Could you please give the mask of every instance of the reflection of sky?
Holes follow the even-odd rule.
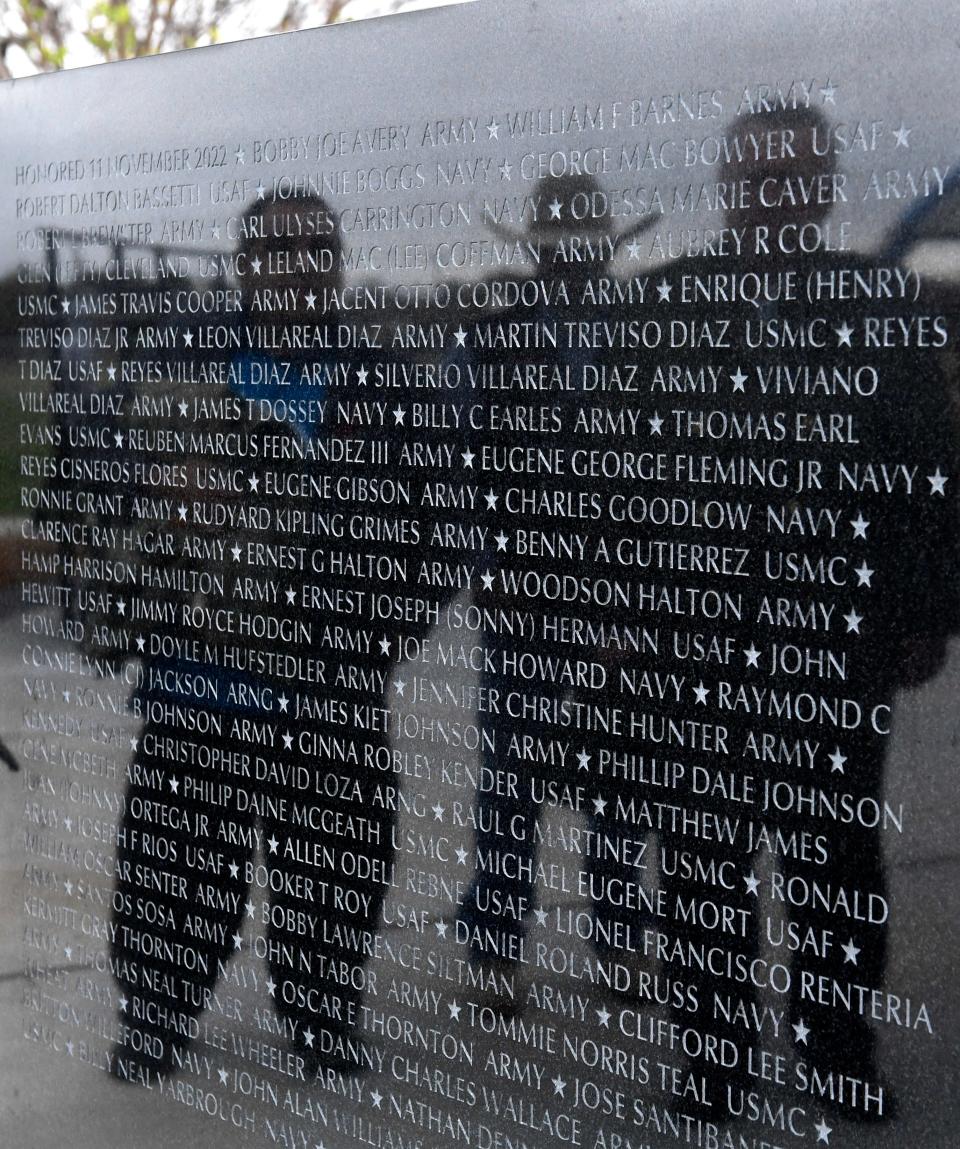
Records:
[[[955,124],[951,102],[937,94],[937,77],[953,77],[953,49],[934,3],[916,3],[907,12],[883,6],[858,7],[828,3],[744,5],[737,0],[694,0],[681,6],[668,0],[606,0],[602,6],[567,0],[528,4],[517,0],[485,0],[454,11],[426,12],[163,57],[19,82],[0,88],[0,154],[10,163],[112,150],[127,151],[221,140],[248,146],[254,137],[324,132],[335,129],[475,114],[482,123],[518,109],[649,97],[721,87],[730,112],[707,127],[653,128],[653,139],[724,129],[732,117],[737,85],[797,77],[837,86],[836,106],[825,109],[837,121],[882,119],[892,128],[904,123],[911,129],[909,150],[886,146],[879,155],[846,154],[839,164],[858,186],[868,168],[950,163]],[[916,209],[913,200],[848,207],[858,247],[875,245],[899,215]],[[480,142],[462,153],[513,157],[529,147],[490,140],[482,129]],[[12,180],[8,178],[0,204],[0,221],[7,236],[14,235]],[[281,167],[248,163],[239,172],[264,182]],[[583,141],[568,136],[542,140],[535,148],[576,147]],[[680,180],[716,179],[716,169],[697,168],[680,174]],[[651,181],[625,174],[603,177],[607,187]],[[506,189],[497,182],[493,191],[531,192],[532,184],[515,179]],[[0,271],[9,270],[14,243],[4,243]],[[418,197],[440,199],[443,193],[427,187]],[[616,145],[632,133],[606,133]],[[384,238],[404,239],[403,231]]]

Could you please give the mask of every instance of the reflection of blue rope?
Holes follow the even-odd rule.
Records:
[[[151,661],[152,685],[150,670],[145,677],[144,682],[135,690],[135,696],[139,702],[154,702],[185,705],[197,704],[197,698],[186,688],[179,690],[175,687],[167,688],[163,680],[168,673],[201,674],[210,682],[217,694],[217,699],[202,699],[205,709],[246,714],[260,712],[242,703],[227,698],[231,686],[252,689],[268,680],[244,671],[227,669],[208,661],[193,662],[175,658],[161,658]]]
[[[960,169],[956,169],[944,182],[943,196],[917,200],[892,227],[890,241],[881,249],[886,257],[893,261],[900,261],[916,239],[920,224],[942,207],[951,193],[960,187]]]
[[[327,388],[314,385],[303,386],[299,382],[283,385],[272,382],[257,384],[251,382],[251,368],[254,364],[263,368],[264,377],[270,379],[270,367],[275,367],[277,361],[270,356],[246,353],[233,358],[230,389],[243,399],[262,399],[272,403],[279,400],[298,401],[311,399],[324,401]],[[288,421],[302,439],[308,440],[317,438],[316,426],[304,421],[300,421],[295,417],[288,417]],[[314,359],[310,362],[318,362],[325,366],[328,360]]]

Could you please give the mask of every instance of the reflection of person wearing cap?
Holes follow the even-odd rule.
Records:
[[[229,385],[177,389],[170,413],[180,429],[187,411],[195,432],[236,435],[239,457],[179,459],[192,486],[206,465],[226,464],[243,471],[241,489],[216,493],[216,503],[265,509],[267,523],[206,531],[186,513],[167,526],[177,540],[166,563],[174,585],[187,588],[190,609],[263,612],[280,624],[262,638],[227,639],[213,627],[193,634],[216,660],[193,663],[147,655],[146,678],[134,703],[148,719],[139,737],[120,835],[113,951],[125,1023],[138,1018],[117,1049],[116,1075],[133,1078],[173,1070],[217,981],[219,967],[244,948],[242,928],[250,917],[266,934],[269,976],[262,1002],[274,1008],[301,1063],[305,1081],[318,1069],[352,1070],[372,1063],[358,1032],[366,959],[377,929],[391,862],[392,804],[373,800],[379,771],[362,765],[387,749],[386,731],[342,726],[337,719],[357,704],[379,706],[381,693],[336,685],[341,655],[320,641],[325,617],[313,604],[319,586],[348,609],[370,585],[346,573],[333,578],[314,571],[295,549],[327,545],[316,533],[283,526],[292,510],[307,524],[312,510],[329,510],[306,497],[290,500],[282,492],[308,490],[303,476],[319,477],[326,465],[319,441],[339,429],[325,409],[327,368],[340,381],[339,398],[354,398],[365,357],[351,349],[328,351],[339,316],[319,307],[324,288],[339,285],[339,236],[298,225],[330,217],[321,199],[256,205],[244,216],[251,237],[243,243],[242,311],[223,318],[241,332],[270,318],[278,330],[295,323],[327,335],[306,352],[276,355],[247,348],[232,361]],[[381,682],[397,651],[392,628],[386,652],[376,640],[341,657],[354,681]],[[178,814],[164,830],[165,853],[152,853],[143,845],[153,830],[139,812],[156,804],[159,786],[164,803]],[[237,577],[246,575],[275,589],[276,602],[255,608],[236,598]],[[253,309],[254,290],[277,290],[296,305],[266,316]],[[371,457],[364,451],[361,461],[336,463],[336,476],[368,477]],[[186,541],[203,536],[203,552],[219,548],[220,561],[206,560],[200,573]],[[174,595],[176,624],[154,626],[152,636],[181,637],[182,596]],[[287,252],[289,266],[317,267],[321,271],[273,277],[278,252]],[[145,923],[140,910],[145,894],[164,910],[159,922]],[[384,434],[380,427],[354,426],[348,432],[355,442]],[[183,509],[206,496],[195,488],[174,492]],[[292,653],[312,675],[304,680],[285,669]],[[344,760],[334,765],[323,745],[343,746]],[[276,559],[259,561],[249,544],[266,547]],[[180,943],[188,943],[199,961],[185,963]],[[347,497],[336,502],[345,519],[354,508]],[[189,590],[199,573],[206,588],[202,596]],[[254,897],[251,885],[270,900],[267,907]],[[216,762],[229,763],[226,775],[210,768]]]
[[[487,220],[487,226],[497,236],[518,245],[533,245],[541,250],[541,259],[555,275],[561,275],[566,282],[581,285],[595,270],[602,273],[620,251],[657,222],[657,214],[644,213],[619,231],[613,225],[609,197],[595,178],[589,175],[568,175],[561,177],[542,177],[529,198],[536,206],[536,217],[528,220],[525,229],[514,229],[501,221]]]
[[[617,408],[623,400],[611,392],[586,391],[584,380],[617,363],[624,352],[599,350],[590,339],[568,338],[565,323],[625,320],[626,314],[609,305],[591,307],[583,298],[588,281],[612,274],[609,265],[623,246],[655,222],[649,215],[617,234],[608,211],[596,210],[608,202],[597,181],[588,176],[541,180],[533,197],[540,202],[537,220],[522,234],[498,227],[501,237],[544,245],[543,263],[568,286],[569,306],[518,308],[485,317],[488,324],[556,327],[557,345],[496,351],[496,365],[509,370],[534,363],[556,372],[570,383],[535,395],[551,418],[547,436],[535,437],[526,429],[487,431],[480,446],[502,458],[516,448],[545,445],[567,451],[598,446],[597,439],[577,429],[577,412],[584,403]],[[513,965],[524,941],[527,921],[536,901],[533,873],[537,851],[534,837],[543,812],[534,795],[545,785],[568,782],[585,787],[590,827],[611,836],[628,835],[632,829],[600,816],[595,775],[583,764],[597,760],[598,735],[523,715],[504,718],[496,754],[486,751],[482,764],[490,774],[514,772],[516,786],[492,786],[479,793],[476,808],[478,872],[466,897],[458,924],[458,937],[467,943],[475,962]],[[535,695],[552,710],[593,699],[587,691],[547,677],[532,684],[506,673],[502,663],[532,652],[559,659],[605,659],[607,652],[545,638],[547,616],[567,614],[570,621],[613,622],[614,611],[589,606],[549,604],[539,595],[517,594],[508,581],[526,568],[535,568],[538,574],[577,578],[594,575],[593,555],[588,543],[584,558],[528,559],[520,551],[517,541],[531,531],[561,529],[597,538],[610,483],[604,479],[575,477],[569,470],[563,475],[505,475],[499,488],[495,473],[483,513],[489,543],[480,563],[486,575],[474,597],[477,605],[493,612],[523,610],[533,621],[533,631],[511,636],[489,626],[484,632],[484,645],[498,656],[485,664],[480,686],[504,699],[511,691]],[[530,747],[553,739],[570,745],[566,763],[545,765],[534,762],[529,754],[508,758],[504,750],[511,738]],[[637,917],[600,901],[594,903],[597,936],[621,934]],[[585,864],[600,880],[613,876],[632,877],[594,852]],[[521,487],[533,509],[508,508],[507,485]],[[592,260],[552,261],[552,253],[562,245],[564,252],[592,250]],[[505,835],[503,827],[522,827],[521,835]],[[472,352],[488,365],[491,353]],[[558,508],[578,508],[572,517]],[[598,950],[614,957],[599,941]]]
[[[944,660],[946,637],[958,628],[956,510],[923,476],[951,473],[955,439],[935,364],[921,353],[885,349],[879,357],[864,350],[864,317],[896,314],[886,301],[807,296],[808,275],[818,273],[822,284],[836,283],[838,271],[870,283],[875,267],[857,253],[792,253],[798,231],[815,236],[831,210],[830,196],[794,204],[788,184],[830,188],[836,157],[814,155],[810,136],[826,124],[818,112],[805,111],[746,116],[733,125],[735,133],[783,133],[792,145],[773,158],[746,161],[723,172],[726,180],[750,181],[751,205],[728,213],[728,224],[744,230],[744,255],[734,264],[693,258],[664,269],[663,282],[675,311],[686,321],[730,320],[731,347],[680,351],[679,360],[694,370],[708,361],[722,379],[716,395],[685,395],[670,430],[678,453],[703,451],[726,462],[742,454],[760,470],[784,459],[791,486],[752,490],[713,485],[714,496],[752,504],[750,521],[710,531],[710,545],[750,551],[749,576],[738,580],[687,572],[684,586],[736,593],[742,608],[711,623],[712,634],[735,643],[736,653],[727,669],[689,663],[702,691],[676,708],[678,718],[723,721],[728,738],[709,755],[684,758],[688,775],[676,799],[719,825],[739,821],[739,833],[707,840],[666,833],[662,842],[667,860],[695,849],[704,867],[737,875],[730,888],[692,887],[679,865],[671,864],[662,879],[671,906],[696,898],[720,900],[740,925],[723,943],[747,969],[775,938],[774,957],[789,973],[787,1029],[801,1074],[841,1075],[862,1085],[835,1105],[847,1119],[878,1120],[895,1114],[895,1099],[880,1083],[875,1035],[862,1010],[846,1008],[829,987],[860,986],[882,994],[889,922],[885,913],[864,921],[843,908],[853,898],[884,906],[883,818],[827,816],[832,801],[849,801],[856,810],[883,810],[883,774],[896,692],[935,675]],[[736,1022],[708,1013],[712,1030],[738,1046],[738,1065],[696,1067],[708,1083],[701,1115],[723,1121],[755,1084],[744,1066],[750,1041]],[[732,690],[855,700],[863,721],[805,723],[799,710],[716,709],[723,682]],[[764,272],[771,286],[752,302],[676,306],[686,281]],[[837,488],[837,473],[880,459],[918,466],[914,491]],[[818,601],[832,621],[816,633],[786,628],[769,613],[781,603]],[[719,783],[728,777],[742,787],[745,776],[776,799],[768,809],[738,805]],[[862,398],[842,384],[805,385],[806,376],[845,380],[865,364],[876,366],[878,385]],[[694,916],[670,926],[680,946],[715,946],[717,933]],[[820,347],[769,343],[789,323],[799,331],[816,320],[829,336]],[[692,976],[706,1005],[730,995],[730,980],[711,970]],[[745,439],[707,438],[701,420],[715,410],[714,431],[723,419],[759,429]],[[820,531],[775,528],[779,515],[789,522],[836,524]],[[786,751],[791,747],[816,747],[813,761],[796,765]],[[704,541],[696,529],[678,528],[670,536],[679,544]],[[660,493],[689,501],[690,487],[678,479]],[[738,999],[756,1009],[757,989],[737,984]],[[771,849],[774,875],[764,879],[757,855]],[[798,386],[759,386],[761,369],[773,380],[799,379]],[[765,349],[746,347],[746,325],[764,337]],[[804,650],[811,661],[806,670],[790,665],[791,652]],[[835,562],[836,581],[815,576],[823,561]],[[801,467],[810,459],[819,467],[820,483]],[[788,273],[800,286],[791,299],[784,286]]]

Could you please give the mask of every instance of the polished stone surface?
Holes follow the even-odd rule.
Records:
[[[375,1146],[801,1147],[954,1144],[956,1118],[957,635],[960,630],[955,49],[932,5],[603,4],[493,2],[2,86],[0,146],[11,161],[0,203],[0,375],[3,407],[1,737],[19,770],[3,774],[0,1129],[13,1144]]]

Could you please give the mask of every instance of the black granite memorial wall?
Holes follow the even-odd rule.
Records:
[[[956,985],[958,585],[956,35],[934,4],[485,3],[0,85],[0,338],[5,690],[3,1144],[89,1147],[170,1145],[534,1149],[559,1143],[596,1149],[781,1149],[956,1145],[958,1001]]]

